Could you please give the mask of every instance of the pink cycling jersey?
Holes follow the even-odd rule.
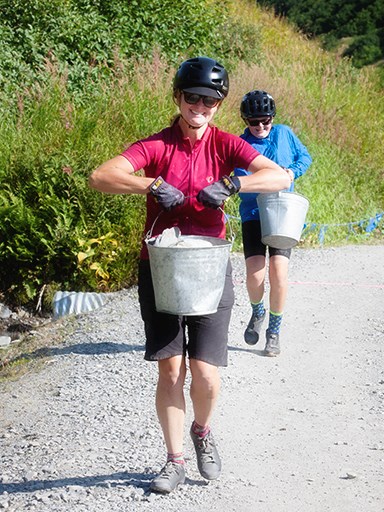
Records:
[[[147,194],[147,216],[145,226],[145,234],[152,229],[152,236],[159,234],[166,228],[178,226],[182,234],[208,236],[225,238],[225,226],[222,211],[205,207],[197,201],[196,196],[201,189],[219,180],[222,176],[231,174],[234,168],[239,167],[247,169],[256,156],[261,154],[249,144],[237,136],[224,132],[213,126],[209,126],[202,137],[192,146],[189,138],[185,138],[177,122],[171,126],[145,139],[136,142],[123,152],[122,156],[128,159],[136,171],[143,169],[146,176],[155,178],[160,176],[168,183],[182,191],[186,198],[184,204],[173,209],[169,212],[163,211],[151,194]],[[148,259],[146,244],[142,243],[141,259]]]

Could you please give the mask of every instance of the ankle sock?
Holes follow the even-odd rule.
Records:
[[[210,432],[210,428],[209,425],[205,426],[203,426],[199,425],[196,421],[193,421],[192,425],[192,429],[193,433],[197,435],[202,438],[203,438]]]
[[[269,318],[269,320],[268,331],[275,334],[279,334],[283,316],[283,313],[277,313],[270,311]]]
[[[259,318],[265,314],[265,309],[263,300],[261,300],[261,301],[257,303],[251,302],[251,304],[253,312],[254,315]]]
[[[178,453],[168,453],[167,456],[167,462],[171,462],[179,464],[185,464],[185,462],[184,457],[182,452]]]

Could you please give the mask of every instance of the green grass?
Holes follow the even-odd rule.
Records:
[[[308,148],[313,159],[313,164],[304,176],[296,181],[296,191],[305,194],[310,201],[310,209],[307,218],[308,222],[327,229],[323,243],[334,244],[367,241],[366,232],[351,237],[350,225],[384,212],[384,101],[378,73],[372,68],[357,70],[348,61],[330,53],[324,52],[315,41],[310,41],[296,32],[287,21],[274,18],[269,12],[256,8],[251,1],[244,3],[248,10],[241,12],[250,24],[259,24],[261,28],[263,54],[260,63],[250,64],[240,63],[232,80],[230,98],[224,109],[222,126],[240,134],[244,130],[239,118],[234,119],[233,112],[237,112],[243,93],[253,89],[265,89],[273,95],[277,104],[276,122],[290,125]],[[383,238],[380,226],[372,234],[375,240]],[[321,241],[311,234],[310,243],[319,245]]]
[[[114,290],[131,285],[136,280],[136,266],[144,220],[144,198],[105,195],[89,190],[87,182],[88,176],[99,164],[117,154],[133,141],[158,131],[169,123],[176,112],[171,93],[175,68],[164,55],[155,52],[150,60],[125,63],[119,60],[116,72],[88,87],[87,93],[77,97],[70,92],[65,76],[52,66],[42,71],[44,78],[38,86],[28,89],[12,103],[0,122],[0,277],[3,284],[0,293],[12,295],[17,303],[34,301],[44,285],[81,290]],[[354,224],[384,211],[384,109],[383,92],[374,69],[355,70],[348,61],[320,50],[320,46],[297,33],[286,21],[276,19],[249,0],[231,1],[227,3],[232,11],[232,27],[237,19],[248,36],[254,31],[262,50],[244,60],[230,63],[230,92],[215,120],[218,127],[237,134],[242,133],[244,126],[238,112],[242,96],[251,89],[265,89],[273,95],[277,104],[276,122],[290,125],[308,148],[314,163],[305,175],[296,182],[296,190],[309,198],[310,206],[307,222],[316,226],[304,239],[304,245],[383,242],[382,221],[370,235]],[[241,235],[236,199],[231,200],[227,205],[236,239],[234,248],[241,249]],[[80,264],[78,256],[86,247],[89,252],[87,258]],[[319,234],[325,227],[325,236],[322,241]]]

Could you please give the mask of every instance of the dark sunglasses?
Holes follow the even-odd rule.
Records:
[[[246,120],[248,125],[253,126],[257,126],[260,124],[262,124],[264,126],[271,124],[272,120],[271,116],[270,118],[262,120],[260,119],[248,119]]]
[[[193,105],[197,104],[202,98],[203,103],[206,107],[211,108],[215,107],[220,101],[219,99],[213,97],[200,95],[199,94],[182,91],[186,103]]]

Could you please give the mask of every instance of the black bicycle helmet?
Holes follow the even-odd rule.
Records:
[[[214,98],[223,99],[227,96],[229,89],[229,80],[227,72],[223,66],[213,59],[204,56],[189,59],[185,61],[179,66],[174,79],[173,87],[174,91],[181,90],[202,95],[216,97]]]
[[[248,93],[243,97],[240,108],[241,116],[244,119],[246,119],[264,116],[275,116],[276,112],[276,108],[274,99],[270,94],[265,91],[261,90],[255,90]]]

